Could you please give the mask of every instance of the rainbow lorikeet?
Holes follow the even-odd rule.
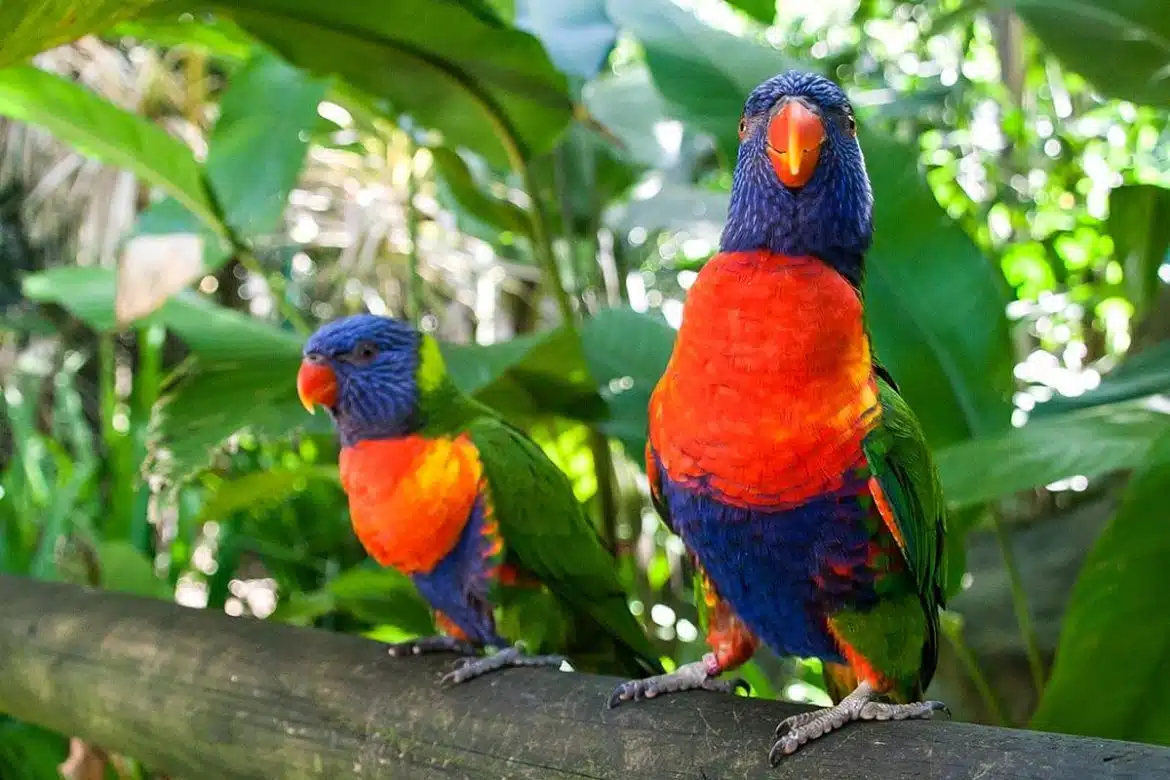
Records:
[[[340,473],[356,535],[372,558],[409,576],[433,609],[441,635],[390,646],[391,655],[447,651],[468,654],[443,681],[455,684],[507,666],[560,666],[567,651],[586,668],[636,675],[662,672],[655,651],[628,608],[626,596],[615,575],[615,565],[581,510],[566,477],[527,436],[457,389],[448,374],[436,340],[399,320],[358,314],[329,323],[313,334],[305,345],[297,382],[299,396],[310,412],[318,403],[328,409],[341,439]],[[522,645],[543,654],[529,656]]]
[[[942,703],[920,700],[937,664],[940,608],[944,604],[942,550],[946,518],[939,480],[919,424],[887,372],[874,362],[863,317],[863,260],[872,236],[872,197],[851,105],[839,86],[817,75],[789,71],[760,84],[747,99],[739,126],[740,145],[720,252],[706,264],[689,292],[672,358],[650,401],[647,463],[654,504],[669,526],[681,536],[696,565],[710,654],[667,675],[625,683],[614,691],[610,704],[672,691],[728,688],[715,677],[748,661],[761,640],[780,654],[822,659],[833,707],[790,717],[779,725],[771,761],[850,721],[929,717]]]

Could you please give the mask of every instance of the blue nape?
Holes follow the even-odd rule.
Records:
[[[867,520],[875,510],[864,479],[859,476],[836,493],[818,497],[797,507],[776,511],[758,511],[723,504],[704,487],[677,484],[661,469],[663,493],[674,528],[694,554],[721,596],[756,635],[778,654],[845,662],[825,625],[825,616],[843,608],[867,610],[877,603],[873,573],[866,565],[870,539]]]
[[[497,634],[488,595],[489,562],[487,556],[489,541],[483,534],[484,513],[483,498],[479,497],[474,504],[470,517],[455,547],[439,561],[430,573],[416,574],[412,578],[421,595],[434,609],[442,612],[464,632],[468,640],[477,644],[503,646],[509,644]]]

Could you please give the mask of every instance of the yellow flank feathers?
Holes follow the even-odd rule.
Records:
[[[431,336],[423,333],[420,349],[420,361],[417,373],[417,383],[420,391],[424,393],[432,391],[438,388],[446,375],[445,363],[439,349],[438,342]]]

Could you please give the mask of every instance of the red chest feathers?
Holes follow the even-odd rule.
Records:
[[[737,505],[782,508],[840,487],[846,472],[859,462],[862,440],[877,420],[876,390],[859,296],[847,281],[815,258],[788,258],[762,253],[720,254],[706,265],[687,297],[682,324],[671,361],[651,400],[650,439],[667,473],[676,481],[703,480],[725,500]]]
[[[476,447],[464,436],[452,439],[427,439],[414,436],[401,439],[364,441],[341,451],[340,470],[343,487],[348,495],[352,523],[356,534],[370,556],[383,565],[390,566],[408,574],[429,572],[457,543],[480,491],[482,469]]]

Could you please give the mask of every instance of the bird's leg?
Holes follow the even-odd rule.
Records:
[[[398,657],[444,652],[466,655],[477,655],[479,651],[477,646],[468,639],[466,633],[453,621],[441,611],[435,611],[435,622],[441,634],[389,645],[388,651],[391,656]]]
[[[736,668],[749,660],[758,644],[758,640],[734,614],[726,603],[714,596],[712,591],[707,601],[709,605],[708,620],[709,629],[707,640],[712,652],[705,654],[701,660],[683,665],[671,673],[626,682],[615,688],[608,701],[608,707],[613,707],[624,701],[655,697],[660,694],[691,690],[703,690],[731,693],[737,688],[748,690],[748,684],[741,679],[722,681],[715,679],[723,672]]]
[[[776,729],[777,740],[769,753],[769,760],[774,765],[784,756],[794,753],[800,746],[848,723],[857,720],[896,720],[929,718],[934,711],[947,711],[946,705],[938,701],[930,701],[896,704],[873,701],[876,691],[868,681],[862,681],[853,692],[832,707],[797,714],[782,721]]]
[[[514,645],[498,648],[489,647],[487,655],[481,657],[460,659],[455,662],[455,669],[442,677],[441,684],[446,685],[459,684],[494,671],[512,667],[559,667],[568,661],[563,655],[527,655],[522,642]]]

